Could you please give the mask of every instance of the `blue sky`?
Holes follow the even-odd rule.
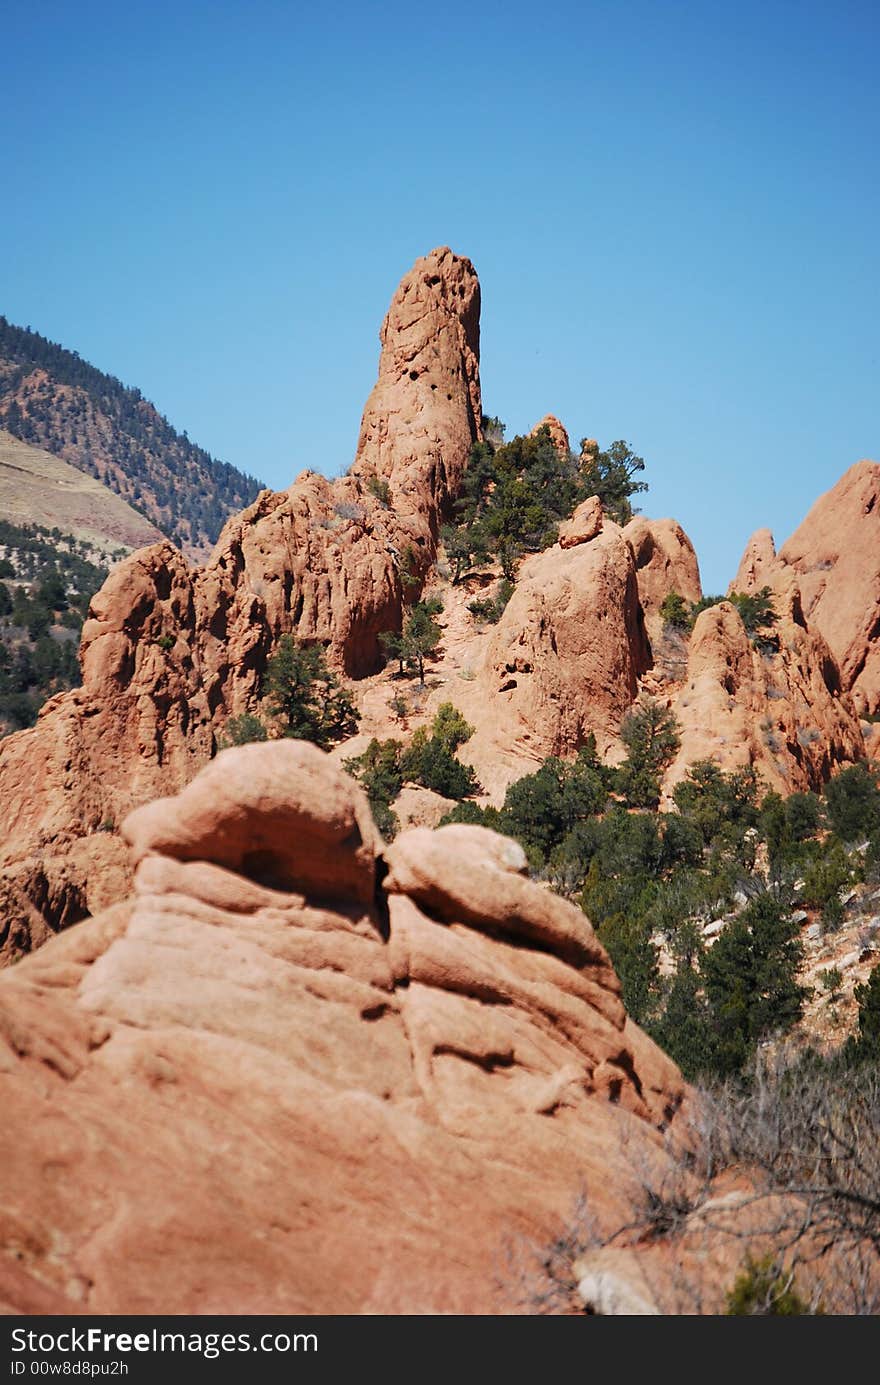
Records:
[[[482,374],[485,409],[505,419],[510,437],[552,410],[574,438],[627,439],[646,460],[644,512],[678,517],[696,544],[707,590],[724,588],[752,529],[768,523],[780,542],[852,461],[880,454],[878,370],[878,69],[880,14],[876,3],[630,1],[626,3],[324,3],[51,3],[5,0],[2,159],[6,205],[0,223],[0,312],[53,338],[144,391],[176,425],[215,454],[283,488],[307,465],[336,475],[352,461],[361,411],[376,373],[379,324],[398,280],[417,256],[442,243],[473,259],[483,286]]]

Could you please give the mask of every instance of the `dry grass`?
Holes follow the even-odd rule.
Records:
[[[162,537],[157,529],[102,483],[42,449],[26,444],[0,429],[0,514],[13,525],[37,524],[49,529],[57,527],[61,532],[92,543],[108,556],[120,548],[131,550],[156,542]]]

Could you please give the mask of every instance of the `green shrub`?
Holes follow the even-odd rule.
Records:
[[[390,505],[391,497],[391,492],[389,482],[385,479],[371,474],[366,481],[367,489],[381,504],[387,507]]]
[[[755,771],[750,765],[726,775],[714,761],[707,759],[693,762],[689,767],[685,779],[675,786],[672,796],[681,813],[701,830],[706,845],[717,841],[725,826],[733,829],[730,840],[736,839],[757,821],[756,802],[759,782]]]
[[[796,980],[803,953],[796,926],[789,917],[789,901],[775,892],[760,893],[742,913],[727,925],[703,960],[702,970],[711,1030],[711,1068],[721,1076],[734,1075],[742,1070],[760,1042],[774,1034],[787,1032],[800,1017],[808,992]]]
[[[534,773],[518,780],[508,788],[501,815],[505,831],[518,839],[527,850],[537,851],[542,859],[547,857],[580,822],[601,812],[608,799],[608,772],[599,762],[594,738],[590,737],[573,762],[567,763],[552,756]]]
[[[514,591],[514,583],[506,578],[502,578],[494,598],[488,598],[476,599],[468,604],[468,611],[478,620],[490,624],[498,623]]]
[[[772,601],[772,594],[769,586],[765,586],[756,593],[731,593],[728,599],[736,608],[739,613],[748,634],[754,636],[760,631],[774,623],[777,618]]]
[[[781,1316],[810,1315],[813,1311],[809,1305],[796,1291],[792,1274],[784,1269],[771,1253],[757,1260],[749,1254],[744,1266],[727,1295],[725,1315],[732,1316],[759,1315],[776,1315]]]
[[[597,448],[583,449],[581,459],[559,451],[546,425],[533,434],[495,445],[488,433],[486,441],[473,445],[455,509],[455,523],[444,527],[441,536],[453,569],[453,581],[458,581],[466,570],[494,555],[500,562],[505,580],[513,582],[519,558],[524,553],[540,551],[555,542],[560,522],[569,516],[580,501],[593,494],[599,495],[609,516],[624,524],[633,514],[629,496],[648,488],[635,476],[644,469],[644,463],[623,440],[613,443],[606,453]],[[482,615],[477,611],[478,618],[497,619],[501,609]]]
[[[864,764],[858,764],[843,770],[828,782],[824,791],[827,812],[835,833],[843,842],[857,842],[869,837],[880,825],[880,794],[875,781]]]
[[[265,742],[267,738],[267,730],[260,718],[251,713],[244,713],[238,716],[230,718],[226,725],[226,737],[220,742],[220,748],[227,748],[252,743]]]
[[[644,922],[630,919],[615,913],[598,928],[599,939],[607,949],[621,983],[622,998],[628,1014],[638,1023],[643,1023],[652,1005],[658,980],[658,965],[656,951],[651,941],[650,931]]]
[[[686,631],[692,627],[691,607],[678,592],[673,590],[667,594],[659,609],[659,613],[665,625],[676,630]]]
[[[832,1000],[838,997],[842,989],[844,979],[843,974],[838,967],[831,967],[819,973],[819,979],[823,989],[827,991]]]
[[[391,840],[396,833],[399,823],[390,806],[400,793],[404,777],[401,767],[402,743],[396,740],[380,741],[374,737],[360,756],[347,758],[343,763],[343,768],[361,783],[367,794],[373,816],[385,840]]]
[[[648,490],[647,483],[633,478],[644,470],[645,462],[633,452],[629,444],[623,440],[614,441],[606,451],[601,451],[587,439],[581,439],[581,452],[582,488],[586,496],[595,494],[600,498],[605,512],[618,524],[625,525],[635,514],[630,496]]]
[[[830,929],[838,927],[843,920],[843,912],[839,897],[841,890],[852,880],[852,869],[846,853],[841,843],[832,839],[824,851],[818,854],[804,874],[803,902],[808,906],[822,911],[824,925]]]
[[[880,963],[875,963],[867,981],[855,987],[854,995],[858,1006],[858,1033],[847,1044],[847,1054],[849,1058],[860,1063],[868,1062],[880,1063]]]
[[[400,763],[403,777],[448,798],[461,799],[480,791],[473,769],[461,763],[436,735],[429,735],[423,727],[415,735],[409,748],[402,753]]]
[[[444,702],[438,709],[433,722],[431,733],[450,754],[454,754],[461,745],[467,742],[474,733],[474,729],[451,702]]]
[[[491,806],[482,807],[468,800],[462,800],[441,819],[437,826],[455,824],[478,825],[497,831],[502,830],[499,824],[500,815],[499,810]]]

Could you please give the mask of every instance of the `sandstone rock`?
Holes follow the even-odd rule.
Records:
[[[22,948],[41,931],[35,918],[25,919],[31,905],[48,930],[61,926],[64,917],[51,904],[61,891],[54,873],[61,872],[72,842],[122,818],[137,805],[181,789],[211,757],[229,717],[252,709],[272,645],[287,631],[306,643],[326,644],[333,664],[353,676],[381,665],[377,634],[400,623],[403,604],[402,566],[419,579],[433,560],[441,510],[457,487],[480,423],[479,358],[479,285],[471,263],[443,247],[417,262],[398,288],[382,327],[379,378],[366,407],[352,472],[335,482],[305,471],[286,493],[263,492],[252,506],[228,522],[207,565],[193,570],[169,543],[156,544],[120,564],[94,599],[82,640],[83,687],[47,702],[36,727],[0,742],[0,874],[20,898],[7,922]],[[27,892],[28,862],[38,852],[52,875],[38,897]]]
[[[177,797],[159,799],[138,809],[125,820],[122,830],[136,863],[152,852],[182,861],[207,861],[288,890],[299,890],[321,898],[343,896],[369,905],[375,893],[374,862],[379,840],[365,794],[350,776],[339,773],[317,746],[303,741],[284,740],[224,750]]]
[[[753,592],[761,589],[768,584],[777,565],[777,557],[772,532],[766,528],[760,528],[752,535],[748,542],[735,577],[729,588],[729,592]]]
[[[623,528],[623,536],[632,546],[637,574],[639,598],[648,622],[658,618],[659,609],[666,597],[672,592],[676,592],[688,602],[697,603],[703,597],[697,557],[691,542],[680,525],[672,519],[651,520],[638,515]]]
[[[604,515],[602,504],[598,496],[592,496],[581,503],[575,510],[571,518],[560,525],[558,541],[562,549],[568,549],[590,541],[602,530]]]
[[[462,921],[488,931],[532,942],[576,966],[592,965],[600,970],[603,987],[615,995],[619,989],[608,959],[581,910],[555,895],[521,878],[527,863],[521,845],[478,826],[450,825],[433,831],[414,829],[391,844],[385,852],[390,868],[383,885],[387,892],[407,895],[437,919]],[[622,1026],[624,1018],[622,1004],[614,1008],[615,1021]]]
[[[480,435],[481,405],[479,362],[480,285],[471,263],[444,246],[418,262],[398,287],[379,335],[382,347],[378,381],[365,406],[353,472],[362,481],[374,475],[389,480],[393,509],[405,535],[408,521],[413,543],[423,545],[429,562],[439,512],[449,495],[456,495],[472,443]]]
[[[492,726],[480,725],[461,755],[478,766],[487,756],[491,738],[509,743],[525,740],[535,755],[572,754],[593,732],[602,754],[616,744],[621,721],[637,695],[637,678],[647,668],[649,659],[632,552],[619,527],[606,519],[602,531],[591,541],[567,550],[554,547],[523,562],[515,591],[488,644],[484,665],[478,675],[480,693],[492,712]]]
[[[564,426],[555,415],[547,414],[531,430],[529,436],[535,436],[542,427],[547,427],[552,441],[560,453],[567,458],[570,452],[570,445],[569,436]]]
[[[772,548],[764,537],[760,562],[748,548],[736,578],[741,590],[753,590],[767,584],[775,588],[787,578],[797,581],[806,622],[824,638],[839,666],[843,688],[851,692],[860,713],[874,713],[880,710],[880,463],[862,460],[849,469],[835,486],[818,500],[794,535],[783,545],[774,563],[770,559]]]
[[[455,808],[457,802],[420,786],[405,784],[392,806],[400,825],[401,830],[418,827],[435,828],[444,816]]]
[[[360,831],[361,794],[331,762],[310,746],[276,744],[229,751],[156,813],[141,808],[125,828],[142,853],[133,898],[67,930],[0,976],[0,1155],[3,1171],[0,1307],[11,1313],[467,1313],[511,1310],[496,1282],[499,1259],[509,1238],[541,1244],[556,1234],[578,1187],[589,1181],[602,1215],[624,1221],[629,1209],[628,1161],[637,1155],[664,1164],[661,1130],[676,1129],[685,1089],[676,1068],[624,1016],[615,979],[586,919],[524,877],[516,845],[473,827],[407,834],[396,841],[382,899],[368,899],[370,841]],[[327,900],[325,873],[302,863],[347,828],[335,900]],[[297,890],[267,885],[263,852],[270,814],[284,824],[270,844]],[[267,777],[268,754],[288,757],[275,783]]]
[[[852,691],[858,710],[870,713],[880,711],[880,463],[863,461],[851,468],[836,486],[816,503],[799,529],[780,549],[780,562],[796,572],[806,617],[827,642],[838,663],[844,687]]]
[[[697,759],[714,758],[726,771],[754,764],[768,786],[784,793],[820,787],[835,766],[858,760],[864,746],[851,698],[841,690],[838,668],[822,636],[807,627],[795,586],[785,593],[777,592],[774,642],[762,650],[751,643],[735,607],[726,601],[700,614],[691,637],[686,681],[673,706],[681,727],[681,748],[666,777],[667,791],[685,775],[688,765]]]

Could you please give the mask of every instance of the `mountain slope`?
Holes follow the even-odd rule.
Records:
[[[259,481],[214,458],[175,430],[139,392],[29,329],[17,328],[0,315],[0,424],[21,441],[35,444],[99,480],[122,497],[194,559],[207,556],[227,518],[253,502],[261,487]]]
[[[42,449],[22,442],[0,428],[0,513],[7,522],[17,525],[38,525],[50,530],[56,529],[92,544],[107,556],[121,549],[132,550],[160,541],[163,535],[157,528],[101,482]]]

